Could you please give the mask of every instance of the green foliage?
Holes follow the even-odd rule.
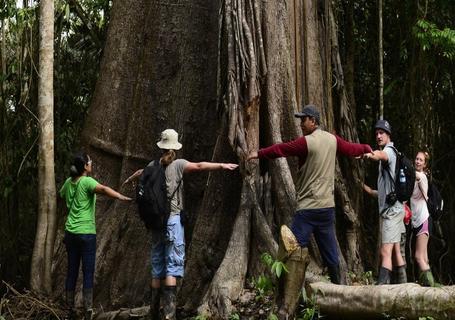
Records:
[[[194,320],[207,320],[207,317],[204,315],[198,315],[192,318]]]
[[[278,318],[274,313],[270,313],[267,318],[267,320],[278,320]]]
[[[451,60],[455,59],[455,30],[449,28],[439,29],[435,24],[428,21],[424,19],[419,19],[416,24],[414,28],[414,33],[424,51],[434,48],[435,49],[442,53],[443,56]]]
[[[262,300],[268,295],[273,293],[275,289],[275,285],[271,278],[266,275],[262,274],[257,277],[258,278],[253,278],[252,282],[254,287],[257,291],[256,300]],[[268,253],[263,253],[261,256],[261,262],[267,267],[268,267],[272,275],[278,278],[282,275],[283,271],[288,273],[288,271],[284,263],[278,260],[273,259],[273,257]]]
[[[25,286],[28,281],[29,271],[29,261],[33,247],[38,200],[36,195],[38,170],[37,165],[37,148],[39,129],[37,118],[38,50],[38,1],[27,1],[25,8],[22,1],[5,0],[0,3],[1,28],[5,31],[4,38],[0,33],[0,39],[6,49],[0,57],[6,68],[0,72],[0,199],[0,232],[5,240],[0,247],[0,261],[9,261],[1,265],[0,278],[13,282],[20,286]],[[73,7],[63,0],[56,0],[55,4],[54,81],[54,107],[55,165],[57,188],[68,173],[68,167],[79,135],[82,128],[98,75],[98,68],[109,15],[111,0],[86,0],[78,1],[94,33],[98,35],[101,43],[94,43],[90,37],[88,28],[76,13]]]
[[[302,308],[300,312],[298,312],[296,319],[299,320],[305,320],[320,319],[318,310],[319,311],[314,299],[304,297],[304,306],[301,306]]]
[[[272,293],[274,288],[274,286],[272,280],[268,277],[264,275],[261,275],[256,279],[253,278],[253,284],[258,293],[257,299],[262,299],[268,294]]]
[[[415,35],[424,51],[432,49],[439,51],[443,56],[451,60],[455,60],[455,30],[449,28],[439,29],[435,24],[424,19],[419,19],[416,24],[413,30]]]
[[[261,256],[261,260],[266,266],[270,268],[272,275],[274,275],[278,278],[280,278],[283,272],[288,272],[288,270],[283,262],[273,259],[271,255],[268,253],[263,253]]]
[[[348,275],[351,281],[351,283],[355,284],[368,285],[372,285],[374,282],[373,274],[372,271],[367,271],[358,275],[352,272],[348,272]]]
[[[229,316],[229,320],[240,320],[240,315],[238,313],[234,313]]]

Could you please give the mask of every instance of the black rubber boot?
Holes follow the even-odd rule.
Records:
[[[176,320],[176,286],[165,286],[163,292],[164,305],[163,307],[164,315],[164,319],[167,320]]]
[[[282,275],[279,281],[278,293],[277,298],[278,310],[277,315],[280,320],[289,319],[294,312],[298,302],[304,282],[306,269],[309,262],[309,254],[307,248],[299,247],[293,251],[286,262],[286,266],[289,272]]]
[[[435,285],[435,283],[434,278],[430,269],[427,269],[429,270],[421,271],[419,279],[419,281],[422,286],[430,287],[434,287]]]
[[[87,320],[91,320],[93,316],[94,312],[93,307],[93,289],[91,288],[89,289],[83,289],[83,294],[84,314],[84,319]]]
[[[398,266],[395,268],[394,268],[396,271],[396,283],[399,284],[407,283],[407,278],[406,267],[406,263],[405,265],[399,266]]]
[[[159,320],[160,318],[160,302],[161,288],[151,288],[150,307],[150,319],[153,320]]]
[[[66,291],[65,294],[65,302],[67,310],[66,320],[67,319],[74,319],[75,317],[75,312],[74,308],[75,302],[75,292],[73,291]]]
[[[339,265],[334,265],[336,266],[329,266],[328,269],[329,276],[332,283],[337,284],[342,284],[342,282],[340,270]]]
[[[390,278],[390,284],[397,284],[398,282],[397,283],[398,273],[398,268],[397,266],[393,266],[393,267]]]
[[[379,270],[378,281],[377,279],[376,285],[390,284],[391,270],[385,268],[381,266]]]

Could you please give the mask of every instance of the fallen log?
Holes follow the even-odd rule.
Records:
[[[355,286],[349,286],[339,285],[323,282],[309,283],[308,292],[308,296],[312,298],[314,302],[321,314],[331,315],[335,315],[341,318],[360,319],[389,316],[394,318],[397,317],[403,317],[406,319],[418,319],[421,317],[431,317],[435,319],[455,319],[455,286],[447,286],[434,288],[426,287],[422,287],[417,284],[411,283],[395,285],[383,285],[373,286],[369,285]]]

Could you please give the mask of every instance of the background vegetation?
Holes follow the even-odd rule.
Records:
[[[442,224],[447,243],[455,243],[452,230],[455,225],[454,200],[451,195],[455,193],[455,134],[454,92],[455,68],[455,7],[452,0],[405,1],[384,1],[384,22],[385,116],[393,125],[393,139],[398,147],[411,157],[421,148],[428,149],[432,157],[432,173],[443,194],[446,205],[446,213]],[[0,116],[0,277],[20,288],[28,285],[30,260],[34,237],[37,207],[37,98],[38,22],[37,1],[27,0],[22,1],[4,0],[0,6],[1,33]],[[73,151],[77,149],[78,139],[94,89],[108,24],[111,0],[55,0],[55,146],[57,187],[67,174],[67,167]],[[378,116],[377,2],[361,0],[357,1],[335,1],[336,16],[340,30],[339,37],[346,78],[346,85],[355,98],[355,104],[361,141],[375,145],[372,127]],[[444,283],[453,283],[455,272],[450,266],[455,264],[455,254],[451,247],[439,266],[439,259],[445,250],[439,241],[433,241],[431,254],[436,273]],[[364,213],[371,216],[371,221],[376,220],[376,204],[367,198]],[[370,237],[371,247],[375,247],[375,223],[363,225]],[[368,171],[367,180],[370,185],[375,185],[376,167],[372,165]],[[366,270],[375,270],[376,257],[372,255],[367,259]]]

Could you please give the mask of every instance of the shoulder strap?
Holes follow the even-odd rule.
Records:
[[[73,198],[70,205],[68,213],[70,212],[74,203],[75,197],[76,199],[76,194],[80,183],[83,178],[83,176],[81,176],[78,181],[76,185],[76,188],[74,193]]]
[[[172,200],[172,199],[179,188],[183,179],[183,174],[182,177],[179,181],[177,186],[173,192],[169,198],[168,196],[168,200]],[[162,164],[158,161],[160,160],[155,160],[155,165],[160,165]],[[164,171],[164,173],[166,169],[163,166]]]
[[[183,179],[183,177],[182,177],[179,182],[177,186],[170,197],[169,196],[169,200],[171,200],[179,188]]]
[[[428,206],[428,199],[427,201],[428,195],[428,193],[426,197],[419,183],[418,181],[417,184],[422,195],[424,199]],[[429,183],[428,186],[429,188]]]
[[[385,147],[390,147],[395,152],[396,156],[395,173],[397,170],[397,166],[399,154],[399,152],[394,146],[390,145]],[[391,179],[391,180],[395,182],[395,178],[393,177],[392,176],[389,169],[389,164],[388,162],[386,166],[383,166],[382,173],[383,174],[384,174],[383,171],[386,170],[388,174]]]

